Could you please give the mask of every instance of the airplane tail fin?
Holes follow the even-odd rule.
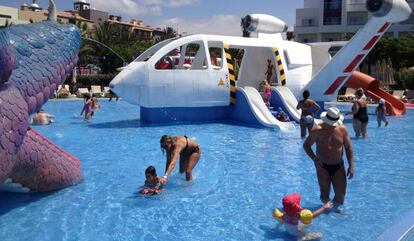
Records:
[[[354,36],[334,57],[310,82],[305,85],[304,89],[311,91],[313,97],[319,101],[331,100],[336,98],[338,90],[345,84],[354,71],[364,59],[387,30],[392,23],[402,21],[408,18],[412,11],[407,2],[403,0],[367,0],[366,5],[367,10],[373,15],[369,20],[366,25],[359,30]]]

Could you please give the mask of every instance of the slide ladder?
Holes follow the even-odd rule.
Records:
[[[260,94],[257,89],[252,87],[247,86],[243,88],[237,86],[237,99],[236,103],[231,110],[231,118],[236,121],[243,122],[249,124],[256,125],[260,125],[266,127],[274,128],[282,130],[288,130],[295,129],[293,123],[289,122],[281,122],[276,119],[271,113],[268,108],[265,104]]]
[[[354,89],[363,88],[366,95],[377,101],[382,98],[385,102],[387,113],[391,115],[400,116],[405,114],[406,110],[404,103],[396,98],[390,94],[379,88],[379,81],[374,78],[370,76],[357,71],[354,71],[350,78],[347,80],[346,86]]]
[[[275,86],[277,87],[272,87],[272,93],[270,101],[271,106],[278,108],[279,107],[289,116],[290,120],[295,120],[293,121],[299,122],[301,114],[301,110],[297,110],[296,107],[298,103],[297,99],[296,98],[293,94],[288,87],[282,86]]]

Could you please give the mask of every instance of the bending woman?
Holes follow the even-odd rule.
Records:
[[[161,150],[166,152],[166,167],[164,175],[160,181],[164,184],[173,170],[176,164],[178,157],[180,158],[179,169],[180,173],[186,172],[186,180],[188,181],[192,180],[192,171],[198,162],[200,158],[201,154],[201,150],[196,142],[186,136],[180,136],[172,137],[167,135],[163,135],[160,140],[160,144]]]

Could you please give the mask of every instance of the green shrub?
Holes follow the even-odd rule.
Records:
[[[109,84],[116,75],[116,73],[112,74],[101,74],[90,76],[77,76],[77,81],[76,79],[77,84],[77,88],[88,88],[92,85],[107,86],[109,86]],[[66,79],[64,84],[66,84],[71,85],[72,77],[73,76],[68,76]]]

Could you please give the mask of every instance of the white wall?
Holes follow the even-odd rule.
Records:
[[[266,77],[265,73],[267,69],[267,59],[271,59],[274,61],[275,57],[271,48],[247,48],[245,51],[238,78],[237,86],[242,87],[249,86],[259,88],[260,84]],[[277,63],[272,62],[276,70],[277,68]],[[273,78],[275,78],[275,74],[274,72]]]

